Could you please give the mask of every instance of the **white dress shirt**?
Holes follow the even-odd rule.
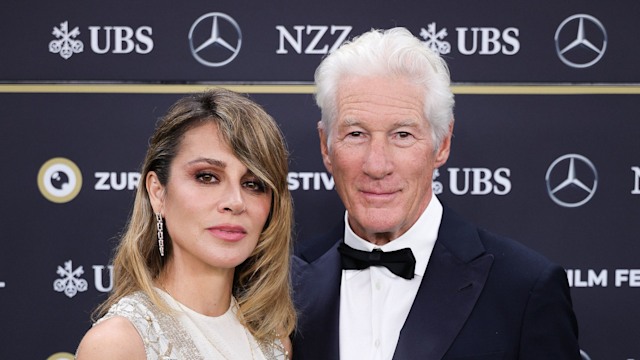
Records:
[[[378,248],[385,252],[398,250],[407,247],[411,249],[416,259],[415,276],[410,280],[394,275],[386,267],[376,266],[361,270],[343,270],[341,280],[339,340],[341,360],[388,360],[392,359],[399,337],[400,332],[410,310],[422,280],[436,240],[442,216],[442,205],[436,197],[432,196],[430,203],[414,225],[406,233],[382,246],[377,246],[357,236],[350,227],[348,221],[348,213],[345,213],[345,229],[344,240],[347,245],[359,250],[369,251]]]

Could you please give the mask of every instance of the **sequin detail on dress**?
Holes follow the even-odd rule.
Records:
[[[171,315],[161,311],[158,307],[153,304],[147,295],[142,292],[138,291],[121,299],[111,307],[105,316],[98,320],[94,325],[115,316],[121,316],[129,320],[134,326],[140,335],[144,343],[147,360],[205,360],[190,336],[179,321]],[[274,344],[259,343],[260,350],[267,360],[287,360],[281,343],[278,339]]]

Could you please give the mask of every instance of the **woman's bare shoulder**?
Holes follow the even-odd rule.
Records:
[[[145,349],[141,338],[134,326],[128,319],[120,316],[114,316],[114,317],[104,320],[94,326],[85,334],[78,347],[76,357],[77,360],[81,360],[90,359],[94,360],[111,359],[146,359]]]

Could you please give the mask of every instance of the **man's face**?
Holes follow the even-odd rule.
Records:
[[[327,132],[320,129],[321,149],[325,166],[333,175],[337,191],[348,212],[349,224],[356,234],[372,243],[383,244],[400,236],[414,224],[427,206],[432,196],[432,171],[446,162],[449,153],[450,133],[435,152],[432,136],[432,130],[424,116],[424,94],[422,89],[403,78],[377,77],[366,78],[356,77],[342,80],[337,93],[337,115],[330,132],[331,139],[327,139]]]

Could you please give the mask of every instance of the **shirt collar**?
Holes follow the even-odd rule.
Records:
[[[415,275],[424,276],[437,236],[442,217],[443,207],[435,195],[433,195],[427,207],[414,224],[403,234],[399,237],[382,246],[375,245],[363,239],[354,233],[349,224],[348,219],[348,213],[346,210],[344,215],[345,228],[344,240],[347,245],[358,250],[369,251],[378,248],[385,252],[398,250],[404,248],[410,248],[416,259]]]

